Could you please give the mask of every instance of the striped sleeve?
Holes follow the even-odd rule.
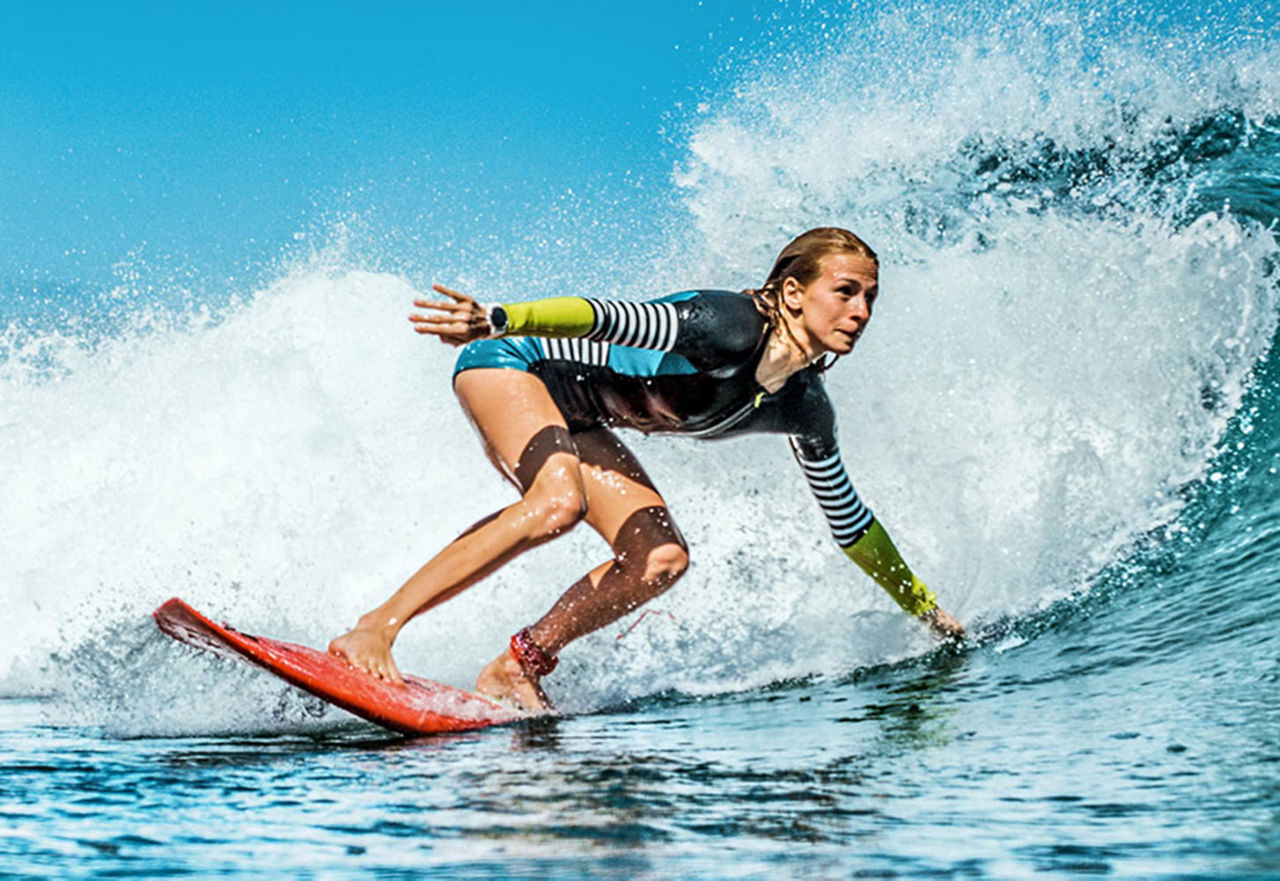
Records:
[[[610,343],[630,347],[669,351],[675,346],[679,321],[675,304],[668,302],[646,302],[614,301],[586,298],[593,310],[595,318],[593,326],[586,336],[593,341]]]
[[[618,301],[579,297],[555,297],[500,306],[508,318],[501,335],[567,339],[582,338],[594,343],[607,343],[631,347],[669,351],[675,347],[680,322],[676,305],[670,302],[646,302]]]
[[[874,515],[860,500],[848,476],[838,451],[831,451],[821,458],[806,458],[810,451],[799,438],[790,435],[789,440],[794,454],[827,520],[834,538],[842,548],[850,548],[870,529],[874,521]]]

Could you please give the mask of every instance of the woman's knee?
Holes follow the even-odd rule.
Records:
[[[669,586],[682,576],[689,566],[689,556],[687,548],[684,544],[671,542],[651,548],[645,558],[645,567],[642,580],[648,583]]]
[[[587,511],[586,495],[579,482],[571,479],[558,479],[553,475],[547,475],[545,480],[540,479],[521,502],[532,524],[531,537],[538,539],[552,538],[572,528],[583,519]]]
[[[687,545],[665,506],[652,506],[635,511],[624,523],[614,540],[614,549],[619,565],[639,571],[639,579],[647,583],[669,585],[681,576],[688,566],[689,559]]]

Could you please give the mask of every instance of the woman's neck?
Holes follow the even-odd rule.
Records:
[[[791,338],[785,329],[775,327],[769,332],[764,351],[755,373],[755,381],[771,394],[779,390],[793,374],[809,366],[819,356],[810,356],[797,341]]]

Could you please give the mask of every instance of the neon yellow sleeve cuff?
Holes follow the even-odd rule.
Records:
[[[595,322],[595,311],[586,299],[579,297],[556,297],[502,306],[508,317],[507,328],[503,336],[530,336],[571,338],[584,336],[592,330]]]
[[[877,520],[854,544],[844,549],[847,556],[883,588],[887,591],[904,611],[917,616],[933,610],[937,605],[934,594],[909,569],[888,534]]]

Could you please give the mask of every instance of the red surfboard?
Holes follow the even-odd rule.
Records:
[[[176,597],[158,607],[152,615],[161,631],[181,642],[226,657],[248,660],[284,680],[358,716],[401,733],[413,735],[466,731],[525,718],[522,714],[474,694],[453,687],[407,674],[403,684],[389,683],[349,666],[342,658],[308,647],[240,632],[225,624],[219,625]]]

